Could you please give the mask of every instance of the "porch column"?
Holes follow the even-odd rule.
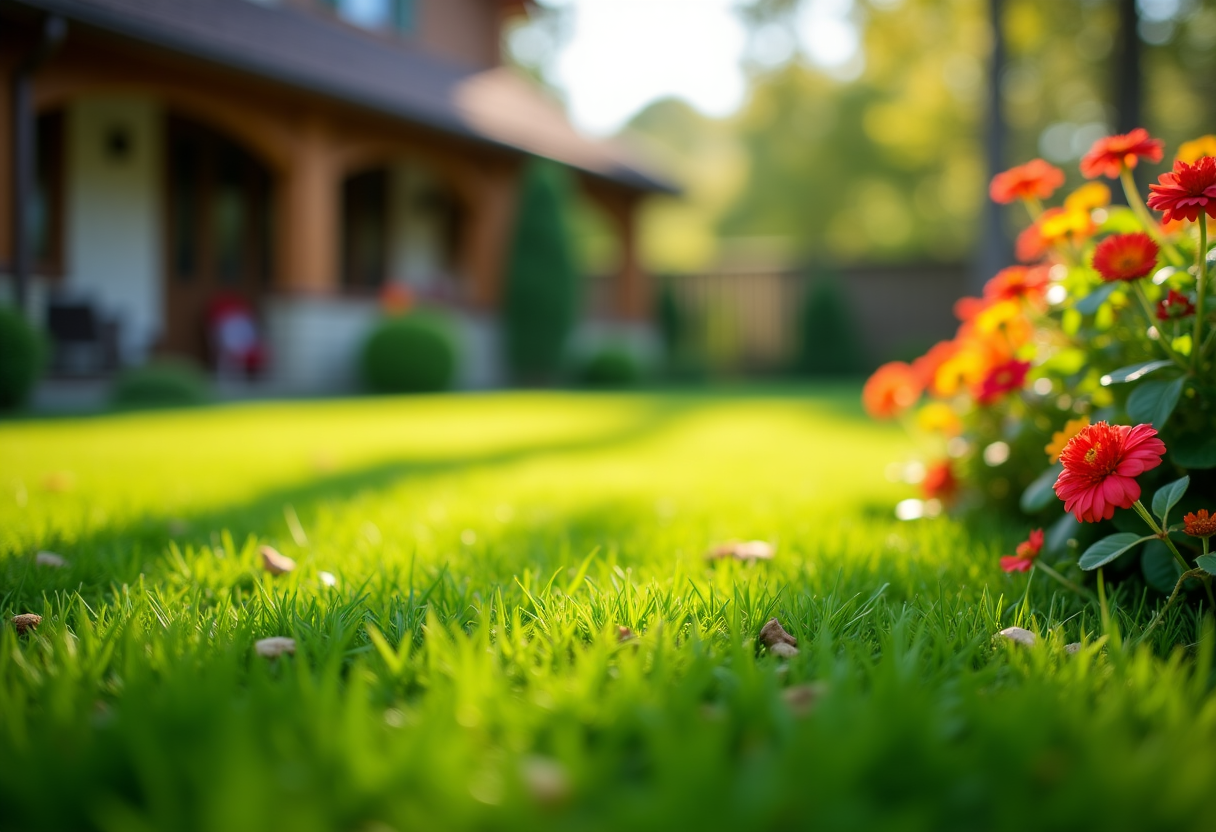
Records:
[[[281,182],[278,199],[277,288],[293,293],[317,295],[335,293],[340,285],[338,247],[340,216],[340,178],[331,143],[321,124],[311,121],[302,125]]]
[[[516,206],[518,183],[518,169],[505,166],[496,166],[482,171],[475,183],[470,183],[467,205],[469,212],[463,250],[460,256],[460,267],[468,282],[467,300],[478,310],[496,309],[500,301],[507,259],[510,255],[511,235]]]
[[[651,302],[649,281],[640,264],[637,241],[636,222],[636,212],[639,200],[635,197],[622,196],[608,202],[608,207],[619,235],[620,270],[617,278],[616,293],[616,313],[622,319],[630,321],[644,321],[651,316]]]

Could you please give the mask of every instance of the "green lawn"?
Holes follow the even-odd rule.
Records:
[[[0,613],[44,616],[32,637],[0,626],[0,830],[337,830],[558,829],[1125,830],[1211,828],[1216,739],[1210,631],[1182,608],[1156,634],[1155,651],[1111,649],[1093,607],[1035,580],[1002,574],[996,563],[1026,529],[1001,522],[894,521],[890,507],[910,492],[884,478],[885,467],[913,453],[900,431],[862,418],[853,387],[729,394],[609,395],[530,393],[268,404],[0,424]],[[776,546],[771,563],[706,562],[706,549],[727,540],[756,538]],[[799,655],[784,660],[755,647],[759,628],[774,615],[799,639]],[[1124,638],[1145,625],[1156,599],[1115,592]],[[276,578],[261,570],[258,547],[266,543],[298,561],[297,570]],[[992,635],[1014,623],[1048,635],[1036,649],[1017,649]],[[259,658],[253,642],[274,635],[297,639],[295,657]],[[40,549],[63,555],[66,568],[35,566]],[[1080,639],[1088,646],[1071,656],[1061,646]],[[619,625],[638,635],[619,643]]]

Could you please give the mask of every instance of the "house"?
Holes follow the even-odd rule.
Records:
[[[241,297],[252,307],[269,346],[269,376],[289,391],[333,391],[354,383],[354,354],[380,311],[377,299],[387,282],[408,285],[411,294],[449,307],[461,322],[466,360],[460,383],[469,387],[500,383],[498,312],[521,169],[533,155],[554,159],[574,170],[580,188],[610,220],[619,241],[619,267],[611,282],[610,330],[644,339],[650,303],[646,276],[638,264],[634,217],[646,194],[671,188],[622,147],[580,136],[543,92],[501,63],[500,29],[507,16],[526,12],[525,0],[0,0],[0,271],[4,289],[36,318],[76,305],[107,321],[119,363],[132,365],[162,352],[209,360],[208,314],[217,297]]]

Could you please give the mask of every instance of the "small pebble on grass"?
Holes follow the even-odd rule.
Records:
[[[296,643],[294,639],[287,637],[269,637],[255,642],[255,649],[259,656],[266,658],[276,658],[284,654],[294,655],[296,648]]]
[[[14,615],[11,620],[14,627],[20,636],[33,631],[41,624],[42,618],[40,615],[29,613]]]
[[[52,552],[46,551],[39,551],[35,558],[35,563],[39,566],[54,568],[62,568],[67,566],[68,562],[62,556]]]
[[[270,545],[262,545],[259,550],[261,555],[264,570],[275,576],[291,572],[297,567],[294,560],[280,553]]]

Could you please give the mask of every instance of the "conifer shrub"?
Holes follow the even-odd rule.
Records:
[[[562,365],[567,342],[575,324],[580,288],[571,233],[566,221],[572,202],[570,173],[563,167],[545,160],[533,160],[526,168],[522,178],[516,223],[506,273],[503,315],[505,357],[508,369],[516,381],[531,384],[553,382]]]
[[[43,337],[16,309],[9,307],[0,307],[0,409],[16,408],[26,403],[42,371],[45,355]]]
[[[628,387],[637,385],[642,379],[643,373],[640,363],[630,350],[618,346],[604,348],[590,356],[583,365],[579,374],[580,381],[585,385],[591,387]]]
[[[367,338],[361,358],[362,376],[369,389],[381,393],[407,393],[434,392],[450,389],[454,383],[457,363],[457,352],[452,324],[445,316],[433,311],[416,311],[405,315],[389,318],[380,323]]]
[[[816,376],[846,376],[864,373],[868,368],[867,361],[856,318],[838,279],[829,275],[820,275],[813,282],[807,294],[802,311],[799,330],[800,340],[797,370],[803,375]]]

